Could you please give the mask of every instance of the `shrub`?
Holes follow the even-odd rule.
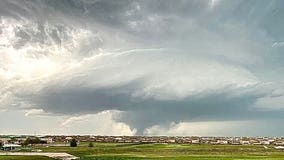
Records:
[[[76,139],[73,138],[70,142],[70,147],[77,147],[77,143]]]
[[[94,147],[94,145],[91,141],[88,145],[88,147]]]

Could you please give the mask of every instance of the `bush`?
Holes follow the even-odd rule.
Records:
[[[88,147],[94,147],[94,145],[91,141],[88,145]]]
[[[38,137],[28,137],[23,143],[22,145],[24,146],[28,146],[30,144],[45,144],[48,142],[40,140]]]
[[[70,142],[70,147],[77,147],[77,143],[76,139],[73,138]]]

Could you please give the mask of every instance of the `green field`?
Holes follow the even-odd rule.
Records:
[[[94,143],[94,147],[90,148],[87,143],[81,143],[78,147],[74,148],[66,147],[35,147],[33,148],[40,149],[45,152],[66,152],[74,155],[79,157],[83,160],[133,160],[135,159],[140,160],[144,159],[151,160],[157,160],[161,159],[170,160],[284,160],[284,151],[274,149],[274,146],[266,146],[269,148],[265,148],[260,145],[204,145],[206,144],[199,145],[177,144],[130,144],[108,143]],[[7,158],[8,157],[1,157],[0,155],[0,160]]]
[[[260,145],[206,145],[198,145],[176,144],[128,144],[106,143],[95,143],[93,148],[88,147],[88,143],[81,143],[78,147],[74,148],[66,147],[52,147],[44,148],[38,147],[44,151],[57,152],[66,152],[85,159],[99,159],[101,160],[108,159],[169,159],[184,160],[182,159],[203,160],[236,160],[253,159],[257,160],[261,159],[266,160],[284,160],[284,151],[274,149],[274,147],[269,145],[267,149]]]

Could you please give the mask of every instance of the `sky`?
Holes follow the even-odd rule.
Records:
[[[284,131],[284,45],[284,0],[155,0],[149,1],[139,0],[0,0],[0,134],[80,134],[103,135],[137,135],[202,136],[284,136]]]

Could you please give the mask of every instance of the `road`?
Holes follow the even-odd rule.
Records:
[[[66,153],[62,153],[46,152],[0,152],[0,155],[10,155],[17,156],[15,155],[22,156],[45,156],[57,159],[66,160],[70,160],[79,159],[79,158],[70,154]]]

